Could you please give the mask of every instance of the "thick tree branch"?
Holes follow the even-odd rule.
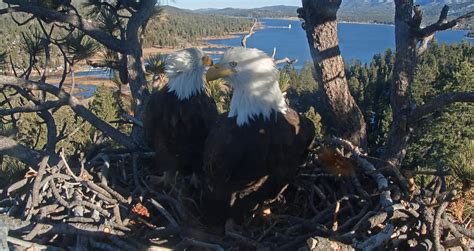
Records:
[[[472,18],[474,15],[474,11],[472,11],[468,13],[453,20],[449,21],[447,19],[448,12],[449,10],[449,6],[445,5],[442,10],[438,21],[437,22],[426,27],[425,28],[419,29],[415,32],[415,36],[419,38],[423,38],[428,37],[435,33],[435,32],[450,29],[454,27],[459,23],[465,20]],[[420,18],[421,21],[421,15],[419,18]]]
[[[44,154],[49,154],[49,159],[48,163],[52,166],[57,164],[60,160],[59,156],[51,153],[46,153],[31,149],[21,144],[10,138],[0,135],[0,156],[3,155],[9,156],[14,158],[29,166],[34,167],[38,165],[41,161]]]
[[[0,10],[0,14],[10,13],[15,12],[19,12],[28,13],[33,15],[39,18],[59,22],[66,23],[73,26],[77,28],[96,40],[110,49],[118,52],[125,53],[129,50],[127,44],[121,41],[109,34],[103,30],[96,24],[87,19],[75,14],[67,14],[40,7],[36,5],[29,3],[23,3],[19,1],[15,0],[6,0],[3,2],[11,4],[18,5],[10,8]]]
[[[116,70],[119,70],[121,65],[120,64],[118,61],[102,62],[104,61],[98,60],[87,59],[86,61],[87,65],[98,68],[108,68]]]
[[[19,106],[12,109],[10,109],[0,110],[0,116],[5,116],[14,114],[19,113],[28,113],[37,112],[54,108],[58,108],[67,104],[65,99],[61,100],[53,101],[47,101],[43,103],[38,105],[26,106]]]
[[[401,166],[406,154],[409,140],[411,136],[414,123],[424,116],[432,112],[445,105],[471,98],[462,94],[446,94],[434,99],[412,111],[412,106],[413,102],[410,92],[414,77],[417,64],[417,43],[428,38],[438,30],[449,29],[462,20],[472,17],[473,13],[469,13],[450,22],[446,21],[449,8],[445,6],[442,11],[439,20],[434,24],[422,29],[420,27],[422,19],[422,12],[418,5],[413,10],[414,0],[395,0],[396,9],[395,14],[396,56],[393,72],[393,80],[391,86],[391,94],[392,122],[385,146],[381,149],[382,153],[381,158],[385,161],[397,167]],[[427,41],[422,41],[421,48],[421,52],[423,50]]]
[[[133,46],[137,44],[140,44],[139,39],[139,32],[140,27],[148,21],[153,14],[155,10],[156,6],[156,0],[143,0],[139,2],[140,7],[130,18],[127,26],[126,33],[129,44],[129,46]]]
[[[107,123],[99,118],[93,113],[81,104],[79,100],[65,92],[55,86],[47,84],[33,82],[19,78],[7,76],[0,76],[0,85],[5,85],[14,86],[31,90],[40,90],[45,91],[54,95],[60,99],[65,101],[77,115],[81,117],[87,121],[96,128],[114,140],[118,143],[130,149],[135,149],[136,145],[130,137],[124,134],[117,130]]]
[[[424,117],[432,113],[442,109],[446,106],[453,103],[462,102],[467,102],[474,103],[474,92],[454,92],[448,93],[441,94],[431,99],[426,103],[418,107],[411,112],[410,117],[410,122],[415,123],[420,120]]]

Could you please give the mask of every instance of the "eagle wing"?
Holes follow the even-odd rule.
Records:
[[[218,113],[214,100],[204,93],[190,97],[190,99],[182,101],[178,100],[174,94],[169,92],[166,88],[153,94],[150,97],[145,109],[142,119],[144,126],[144,135],[146,143],[156,151],[156,164],[161,171],[174,170],[179,168],[191,171],[193,169],[200,170],[202,163],[202,150],[210,128],[214,123]]]

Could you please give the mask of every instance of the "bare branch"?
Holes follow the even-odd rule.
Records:
[[[430,36],[436,32],[439,31],[450,29],[454,27],[459,23],[465,20],[471,19],[474,15],[474,11],[472,11],[468,13],[453,20],[449,21],[447,19],[448,12],[449,10],[449,6],[445,5],[442,10],[438,21],[437,22],[426,27],[421,29],[418,29],[415,33],[416,37],[421,38],[429,37]]]
[[[96,128],[114,140],[118,143],[130,149],[136,148],[136,145],[130,137],[117,130],[107,123],[99,118],[93,113],[84,106],[74,97],[63,91],[57,87],[53,85],[35,82],[26,80],[19,78],[8,76],[0,76],[0,85],[5,85],[14,86],[31,90],[40,90],[45,91],[54,95],[60,99],[67,103],[76,114],[86,120]]]
[[[39,105],[27,106],[19,106],[12,109],[4,110],[0,110],[0,116],[13,115],[11,114],[22,113],[32,113],[50,109],[54,108],[58,108],[65,105],[67,100],[61,99],[63,100],[53,101],[47,101]]]
[[[134,124],[138,126],[143,128],[143,122],[140,120],[126,113],[122,113],[124,114],[120,115]]]
[[[36,166],[42,161],[42,156],[46,153],[31,149],[21,144],[10,138],[0,135],[0,155],[6,155],[14,158],[29,166]],[[50,157],[48,163],[51,165],[56,165],[60,160],[59,156],[53,154],[49,154]]]
[[[155,0],[141,0],[140,3],[140,8],[135,12],[133,14],[129,19],[126,31],[127,39],[133,44],[140,44],[138,33],[139,29],[148,21],[155,11],[155,5],[157,1]]]
[[[120,65],[118,61],[104,62],[101,60],[86,59],[87,66],[88,65],[93,67],[102,68],[108,68],[116,70],[118,70],[120,69]]]
[[[254,30],[258,22],[258,19],[255,19],[255,21],[251,28],[250,29],[248,34],[244,36],[241,42],[242,47],[246,48],[247,46],[247,42],[248,38],[249,38],[254,34]]]
[[[287,58],[289,57],[285,57],[285,58],[277,60],[275,60],[275,64],[282,64],[286,63],[289,64],[293,64],[297,62],[299,60],[295,59],[292,59],[294,60]]]
[[[474,103],[474,92],[453,92],[441,94],[431,99],[426,103],[416,108],[412,111],[410,115],[410,119],[411,123],[415,123],[420,120],[424,117],[432,113],[442,109],[446,106],[453,103],[462,102],[467,102]]]

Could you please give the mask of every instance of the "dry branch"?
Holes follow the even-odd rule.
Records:
[[[418,29],[415,32],[415,36],[419,38],[423,38],[431,36],[438,31],[441,31],[453,28],[454,27],[459,23],[465,20],[471,19],[474,15],[474,11],[472,11],[457,18],[453,20],[449,21],[448,20],[449,5],[445,5],[442,10],[440,14],[440,16],[437,22],[426,27],[421,29]],[[418,17],[420,20],[421,22],[421,17]],[[419,28],[419,24],[418,23],[418,28]]]
[[[136,197],[125,199],[124,193],[112,188],[120,184],[128,184],[127,191],[136,191],[133,162],[141,166],[139,155],[120,153],[116,156],[98,152],[90,166],[85,167],[87,175],[80,175],[75,178],[65,164],[44,169],[43,177],[34,176],[29,179],[23,179],[6,188],[8,200],[0,201],[0,208],[7,206],[8,215],[0,215],[0,221],[10,228],[9,236],[30,243],[37,243],[41,240],[49,240],[58,234],[71,246],[87,248],[110,247],[119,247],[133,249],[157,248],[162,246],[155,240],[172,241],[178,245],[174,248],[202,247],[218,250],[234,247],[250,247],[276,249],[281,248],[296,249],[305,245],[307,239],[318,240],[318,243],[312,242],[308,249],[325,243],[339,246],[348,250],[352,247],[358,249],[388,248],[392,245],[401,245],[419,237],[408,237],[407,232],[416,231],[416,225],[433,225],[435,217],[432,213],[424,218],[420,216],[427,207],[424,203],[431,201],[415,197],[411,203],[396,201],[389,211],[377,196],[372,196],[362,199],[357,189],[344,189],[353,182],[349,179],[340,179],[332,175],[327,175],[318,167],[307,165],[305,172],[313,175],[302,175],[294,186],[302,187],[307,193],[296,192],[289,189],[281,195],[287,200],[295,200],[290,204],[282,204],[274,202],[268,206],[272,207],[271,220],[251,219],[241,232],[227,232],[227,237],[223,239],[188,226],[199,220],[189,213],[189,208],[182,203],[190,199],[184,199],[181,191],[188,183],[177,178],[178,183],[165,194],[152,190],[150,184],[144,184],[143,191]],[[365,180],[358,185],[371,196],[385,192],[379,188],[374,175],[384,175],[378,172],[356,172],[357,179]],[[16,204],[22,206],[33,203],[28,200],[29,191],[33,191],[36,182],[41,188],[37,197],[38,206],[31,210],[32,217],[27,220],[22,219],[23,212],[8,209],[9,205]],[[442,215],[439,221],[440,231],[449,231],[457,238],[467,235],[472,237],[472,233],[460,226],[447,220],[446,210],[439,210],[437,216]],[[345,144],[346,149],[352,149],[353,158],[362,157],[359,149]],[[334,232],[326,227],[334,224],[336,218],[341,225]],[[99,174],[91,169],[108,166],[107,172]],[[47,244],[53,247],[64,247],[64,242],[60,244],[52,240]],[[440,241],[441,245],[455,245],[459,243],[454,240],[449,242]],[[87,244],[79,241],[85,236],[90,240]],[[147,168],[142,168],[140,176],[147,175]],[[126,168],[121,171],[117,166],[123,166],[123,160]],[[358,166],[369,165],[361,160]],[[316,197],[312,200],[306,199],[309,195]],[[20,235],[27,230],[27,236]],[[416,223],[426,218],[426,222]],[[396,241],[390,236],[398,236]],[[447,196],[444,192],[438,196]],[[314,161],[311,156],[309,163]],[[343,146],[345,141],[339,141]]]
[[[255,18],[254,21],[254,23],[247,34],[243,37],[241,43],[242,47],[246,48],[247,46],[247,40],[253,35],[255,31],[254,30],[256,27],[258,23],[258,19]]]
[[[74,97],[67,93],[63,91],[59,88],[53,85],[37,82],[27,80],[19,78],[8,76],[0,76],[0,86],[12,86],[22,88],[29,90],[40,90],[45,91],[56,96],[59,100],[59,104],[65,103],[79,116],[87,121],[99,130],[116,141],[118,143],[130,149],[136,148],[135,144],[131,138],[117,130],[110,125],[99,118],[93,113],[84,106]]]
[[[32,166],[36,167],[41,161],[43,155],[47,153],[31,149],[21,144],[10,138],[0,135],[0,155],[5,155],[10,156],[28,165],[28,166]],[[60,160],[59,156],[49,153],[47,154],[50,156],[49,163],[51,165],[56,165]]]

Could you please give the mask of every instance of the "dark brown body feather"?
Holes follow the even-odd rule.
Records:
[[[285,115],[281,113],[273,114],[271,118],[266,121],[262,118],[252,120],[249,125],[238,127],[234,118],[227,118],[227,114],[221,115],[206,141],[204,157],[204,171],[208,187],[205,189],[204,206],[205,221],[209,224],[222,224],[227,217],[239,221],[246,217],[260,204],[266,200],[276,197],[282,189],[297,174],[297,168],[301,163],[314,137],[314,126],[312,122],[305,118],[300,117],[294,110],[289,109]]]
[[[200,94],[193,96],[186,100],[180,100],[165,87],[161,90],[152,94],[147,104],[143,117],[145,139],[148,145],[156,151],[155,161],[158,172],[168,171],[179,171],[186,174],[196,171],[202,170],[202,160],[204,143],[208,135],[210,128],[215,122],[218,115],[216,104],[212,98],[204,92]]]

